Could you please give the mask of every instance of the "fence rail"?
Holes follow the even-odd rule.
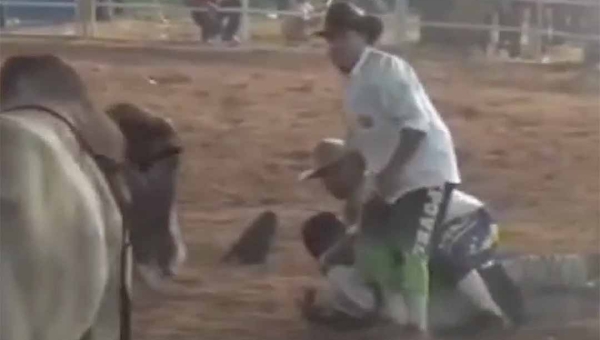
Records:
[[[182,4],[166,3],[156,0],[152,3],[116,3],[112,1],[100,2],[96,0],[82,0],[70,2],[9,1],[0,0],[0,5],[6,8],[15,7],[44,8],[74,8],[81,30],[79,34],[86,38],[94,38],[95,34],[96,18],[95,13],[98,8],[144,10],[154,10],[158,12],[181,10],[190,11],[207,11],[202,7],[193,7]],[[241,13],[242,20],[241,35],[244,40],[249,41],[251,28],[250,15],[270,15],[275,14],[279,16],[303,16],[303,14],[297,11],[250,8],[247,0],[242,0],[242,8],[220,8],[219,12],[230,13]],[[432,27],[444,29],[496,32],[525,32],[523,27],[502,26],[497,24],[480,24],[461,22],[447,22],[419,21],[418,27]],[[515,0],[522,3],[535,3],[535,13],[531,13],[539,22],[543,14],[544,6],[560,4],[589,8],[600,11],[600,1],[560,0]],[[397,0],[395,13],[382,15],[383,17],[392,18],[395,24],[395,40],[398,44],[406,41],[406,27],[408,20],[407,0]],[[587,42],[600,42],[600,31],[595,34],[584,34],[551,30],[552,37],[559,37]],[[541,37],[548,34],[548,28],[534,26],[528,27],[526,31],[534,37],[535,44],[540,45]],[[321,17],[325,14],[322,12],[312,15],[316,17]],[[2,34],[15,35],[8,32],[2,32]],[[541,53],[537,52],[538,59]]]

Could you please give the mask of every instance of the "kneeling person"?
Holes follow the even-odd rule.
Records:
[[[381,314],[401,323],[405,317],[400,297],[388,293],[385,288],[370,284],[354,267],[354,238],[361,220],[361,210],[358,198],[363,180],[364,163],[358,154],[347,154],[343,141],[336,139],[323,139],[312,152],[316,167],[301,174],[301,179],[320,178],[327,191],[338,199],[345,201],[341,222],[331,213],[316,214],[304,223],[303,234],[305,245],[310,254],[317,258],[332,288],[332,307],[347,316],[371,323],[374,309],[382,309],[375,314]],[[430,261],[431,285],[435,287],[440,281],[451,287],[455,287],[487,316],[487,320],[502,323],[507,319],[516,324],[522,321],[522,304],[520,293],[499,265],[494,263],[497,229],[484,204],[476,198],[459,190],[454,190],[451,196],[446,217],[433,237],[433,251]],[[402,264],[401,252],[387,256]],[[506,297],[507,287],[515,288]],[[348,324],[361,325],[355,319]]]

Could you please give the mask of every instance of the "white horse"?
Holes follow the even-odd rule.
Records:
[[[0,339],[5,340],[32,340],[127,339],[129,335],[128,287],[131,273],[127,265],[130,253],[125,245],[131,240],[134,260],[143,276],[154,284],[156,279],[172,277],[186,255],[180,234],[175,209],[175,179],[177,172],[179,146],[167,142],[175,138],[164,138],[172,128],[166,121],[147,115],[137,114],[137,122],[146,133],[146,147],[131,144],[135,132],[120,120],[123,107],[111,111],[112,120],[104,113],[94,110],[81,79],[71,67],[58,58],[46,55],[10,57],[6,60],[0,72],[0,214]]]

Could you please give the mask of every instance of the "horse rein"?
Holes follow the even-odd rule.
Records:
[[[136,162],[137,167],[143,172],[147,170],[154,164],[164,159],[166,159],[179,154],[183,151],[182,147],[178,146],[173,146],[166,148],[147,158]]]

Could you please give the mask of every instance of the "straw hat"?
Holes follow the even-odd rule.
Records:
[[[299,179],[301,181],[313,178],[321,177],[324,171],[334,165],[347,155],[344,141],[333,138],[325,138],[320,141],[313,150],[312,154],[313,168],[304,171],[300,174]]]

